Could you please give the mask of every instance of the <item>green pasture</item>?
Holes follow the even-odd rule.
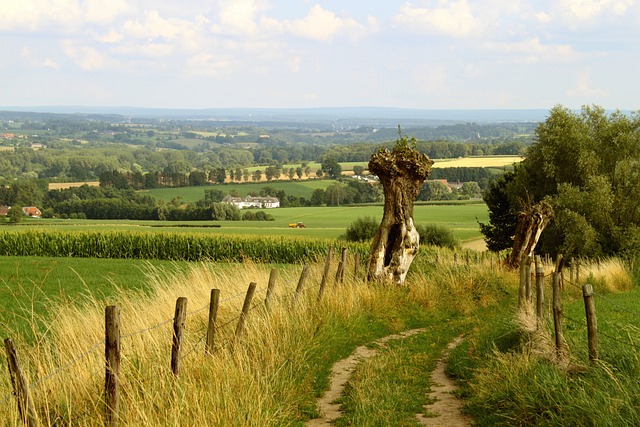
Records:
[[[147,274],[149,268],[156,267],[175,270],[186,266],[187,262],[176,262],[152,260],[147,261],[115,259],[67,258],[7,256],[0,256],[0,321],[2,332],[19,330],[28,335],[33,332],[31,328],[40,326],[48,314],[53,301],[64,301],[70,303],[81,303],[92,296],[105,300],[118,289],[137,291],[145,291],[148,285]]]
[[[161,188],[142,191],[152,196],[155,198],[169,202],[179,196],[183,202],[193,202],[204,199],[205,191],[215,189],[220,190],[227,194],[233,191],[237,191],[241,196],[245,196],[252,192],[258,193],[265,187],[271,187],[279,191],[285,191],[287,195],[309,199],[316,188],[325,189],[337,181],[331,180],[308,179],[310,180],[278,181],[269,181],[258,182],[214,184],[204,186],[172,188]]]
[[[25,227],[52,228],[64,231],[97,230],[105,231],[112,230],[123,230],[161,232],[205,233],[216,234],[270,236],[288,236],[335,239],[344,233],[347,227],[357,218],[367,216],[382,220],[383,206],[340,206],[338,207],[308,207],[280,208],[265,210],[274,217],[275,221],[193,221],[187,222],[108,220],[61,220],[37,219],[25,221],[17,226],[5,226],[2,230],[19,230]],[[488,223],[488,211],[485,204],[463,204],[461,205],[419,205],[414,207],[414,218],[416,225],[425,224],[443,225],[451,229],[456,237],[464,242],[481,238],[478,221]],[[290,228],[288,224],[296,224],[301,221],[306,228]]]

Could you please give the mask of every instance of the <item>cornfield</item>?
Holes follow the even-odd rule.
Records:
[[[215,261],[238,262],[245,260],[268,263],[296,263],[316,260],[325,256],[330,246],[347,246],[350,253],[359,253],[363,260],[368,250],[368,245],[321,240],[313,240],[277,237],[207,236],[185,233],[152,233],[121,231],[97,232],[55,232],[36,230],[26,230],[18,232],[0,232],[0,255],[105,258],[132,259],[154,259],[178,261]]]

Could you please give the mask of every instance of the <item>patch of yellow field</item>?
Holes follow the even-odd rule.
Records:
[[[524,158],[519,156],[484,156],[480,157],[469,157],[454,159],[436,160],[432,168],[461,167],[498,167],[511,166],[515,163],[521,162]]]
[[[88,181],[84,182],[78,182],[56,183],[49,183],[48,185],[48,189],[50,190],[54,190],[71,188],[80,187],[85,184],[89,186],[99,186],[99,181]]]

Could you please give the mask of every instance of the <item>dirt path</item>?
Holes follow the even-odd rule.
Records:
[[[450,352],[459,345],[462,340],[462,335],[450,343],[438,362],[436,368],[432,373],[431,377],[432,387],[433,391],[428,395],[435,400],[435,403],[425,406],[426,411],[437,414],[437,417],[427,417],[422,414],[417,414],[416,416],[421,425],[433,427],[466,427],[471,425],[471,418],[460,413],[462,403],[453,393],[456,389],[455,382],[446,376],[445,370]]]
[[[340,403],[334,403],[341,396],[346,384],[351,377],[357,365],[363,360],[377,354],[377,349],[364,346],[360,346],[348,357],[337,362],[332,367],[330,389],[320,398],[318,399],[317,406],[321,416],[319,418],[308,421],[305,425],[310,427],[331,426],[331,421],[337,419],[341,414]],[[382,349],[386,342],[390,340],[405,338],[425,331],[424,327],[407,331],[397,334],[390,335],[379,339],[371,343]]]
[[[442,426],[461,427],[470,426],[470,418],[461,415],[459,410],[462,404],[452,393],[456,385],[445,375],[445,368],[450,351],[462,341],[462,337],[458,337],[448,345],[431,376],[434,391],[429,395],[437,402],[424,408],[432,413],[437,413],[438,417],[426,417],[422,414],[415,414],[421,425],[438,427]],[[377,355],[378,349],[360,345],[350,356],[335,363],[332,367],[330,389],[318,400],[317,405],[321,417],[307,422],[306,426],[312,427],[331,426],[331,422],[340,417],[341,413],[340,403],[333,403],[341,397],[345,386],[359,363],[365,359]],[[386,341],[405,338],[425,331],[424,328],[410,330],[381,338],[371,343],[379,348],[384,348]]]

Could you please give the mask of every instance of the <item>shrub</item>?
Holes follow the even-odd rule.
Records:
[[[416,228],[420,236],[420,241],[422,244],[426,244],[454,249],[459,247],[459,243],[453,234],[452,230],[444,226],[429,224],[427,225],[418,225]]]
[[[346,234],[345,237],[347,241],[359,242],[363,242],[372,239],[378,229],[379,225],[378,221],[371,217],[367,216],[365,217],[358,218],[353,222],[352,222],[346,230]]]

